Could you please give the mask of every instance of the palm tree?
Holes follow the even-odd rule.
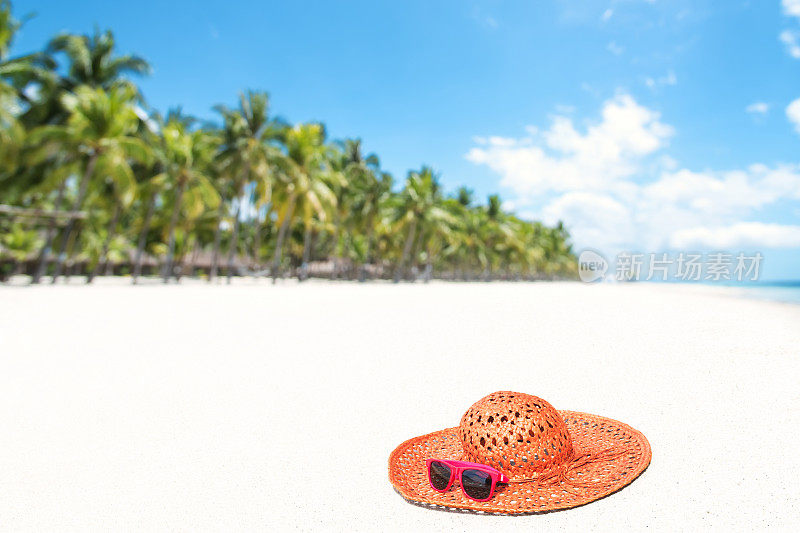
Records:
[[[111,244],[117,233],[117,228],[123,207],[127,207],[132,202],[134,191],[120,191],[114,182],[107,178],[106,183],[101,184],[97,189],[98,202],[101,207],[98,211],[106,214],[111,213],[100,251],[94,266],[87,276],[87,284],[92,283],[93,279],[100,273],[101,269],[104,265],[107,267],[106,275],[110,274],[109,268],[111,263],[108,260],[108,254]]]
[[[72,94],[65,95],[63,104],[70,114],[65,126],[43,126],[30,133],[31,143],[45,148],[37,153],[40,157],[51,157],[61,152],[72,154],[83,161],[83,173],[79,181],[77,193],[71,211],[79,211],[82,207],[92,178],[111,178],[120,190],[134,190],[135,182],[130,165],[131,160],[144,162],[150,160],[150,150],[135,134],[139,120],[133,107],[134,91],[125,86],[114,87],[107,91],[81,86]],[[75,218],[70,218],[63,233],[60,253],[57,258],[53,282],[57,280],[63,269],[64,255],[75,225]],[[36,283],[40,280],[35,277],[32,282]]]
[[[9,0],[0,0],[0,61],[4,61],[0,65],[5,66],[5,61],[9,54],[13,40],[16,34],[22,26],[22,22],[14,18],[11,12],[11,5]]]
[[[4,186],[0,201],[4,200],[4,196],[9,195],[5,183],[15,176],[19,168],[20,158],[25,142],[26,131],[17,119],[13,111],[14,105],[14,98],[11,93],[0,92],[0,181]]]
[[[325,142],[326,134],[323,124],[310,123],[297,125],[285,132],[286,158],[280,160],[278,165],[283,182],[283,196],[285,203],[279,215],[281,223],[277,238],[272,267],[272,281],[276,282],[280,270],[283,246],[297,206],[300,205],[304,229],[304,254],[306,261],[311,235],[311,222],[314,214],[324,220],[326,209],[336,205],[336,198],[331,188],[338,186],[342,187],[346,182],[342,174],[331,167],[330,160],[332,156],[331,149]]]
[[[337,210],[337,199],[334,190],[345,188],[347,183],[343,173],[329,167],[328,169],[318,173],[311,173],[306,183],[303,179],[297,182],[298,195],[297,202],[303,226],[303,249],[301,259],[301,267],[299,277],[300,281],[307,279],[311,248],[311,243],[315,218],[321,224],[325,224],[328,212]]]
[[[417,237],[417,229],[433,221],[449,218],[447,214],[440,205],[441,197],[440,187],[437,176],[430,167],[424,166],[419,172],[409,172],[405,187],[396,200],[396,212],[395,221],[400,228],[405,227],[406,236],[399,262],[396,266],[393,279],[396,283],[405,275],[404,269]]]
[[[573,274],[577,268],[577,264],[574,258],[569,240],[569,233],[560,220],[554,227],[545,229],[543,243],[543,253],[545,261],[545,270],[549,275],[566,274]]]
[[[45,84],[57,78],[52,60],[45,54],[37,52],[14,58],[10,57],[10,52],[15,36],[22,27],[24,22],[15,18],[11,12],[11,3],[7,0],[0,0],[0,96],[13,94],[19,99],[29,102],[29,96],[25,90],[31,82],[37,82]]]
[[[472,191],[462,187],[445,198],[433,172],[426,167],[410,174],[402,192],[392,192],[392,176],[381,171],[377,155],[364,155],[361,139],[347,139],[333,146],[327,143],[323,124],[301,124],[292,128],[269,116],[269,99],[265,93],[242,93],[235,109],[220,108],[222,127],[207,125],[201,128],[175,114],[163,121],[145,107],[131,78],[149,72],[149,64],[139,56],[117,54],[113,33],[96,31],[90,35],[61,34],[52,39],[44,51],[12,57],[12,43],[22,23],[13,17],[9,0],[0,0],[0,200],[4,216],[2,242],[18,268],[31,246],[41,249],[33,281],[38,283],[52,261],[53,249],[59,247],[53,281],[63,272],[65,255],[91,261],[90,279],[135,248],[132,277],[139,278],[145,248],[163,259],[163,275],[168,281],[176,264],[189,265],[203,248],[212,244],[213,258],[209,278],[214,280],[221,248],[226,251],[228,282],[233,277],[236,255],[246,249],[257,269],[263,253],[271,254],[273,282],[280,274],[284,253],[293,265],[300,259],[299,278],[306,279],[311,261],[319,256],[334,262],[333,278],[343,274],[345,266],[362,281],[373,266],[381,273],[388,265],[396,282],[407,276],[407,270],[424,264],[426,282],[435,271],[457,278],[514,279],[529,276],[573,276],[576,268],[567,230],[561,224],[551,227],[521,219],[504,210],[498,196],[489,197],[485,205],[475,205]],[[13,218],[24,212],[50,215],[41,228],[22,226]]]
[[[342,174],[347,180],[346,186],[333,186],[337,204],[333,210],[333,222],[334,230],[333,234],[334,258],[332,273],[332,279],[337,277],[345,250],[348,245],[352,246],[353,242],[356,237],[354,224],[358,222],[356,214],[356,204],[366,188],[369,184],[369,180],[377,170],[380,162],[375,154],[370,154],[366,156],[362,153],[362,139],[346,139],[342,142],[334,143],[338,150],[330,158],[331,167],[334,171]]]
[[[485,258],[483,262],[483,275],[485,280],[491,279],[500,256],[513,238],[513,230],[509,224],[507,216],[502,209],[502,203],[498,195],[489,195],[487,205],[480,211],[483,219],[481,236],[482,244],[485,249]]]
[[[220,253],[222,238],[223,225],[225,221],[228,203],[233,200],[232,185],[229,175],[220,171],[220,164],[218,159],[212,163],[210,170],[211,177],[216,191],[221,200],[219,204],[215,219],[213,243],[212,248],[212,261],[209,273],[208,281],[211,282],[216,278],[218,270],[218,261]]]
[[[20,86],[35,82],[38,90],[30,92],[20,90],[20,95],[25,101],[27,109],[21,116],[22,123],[32,125],[51,124],[64,125],[71,111],[63,104],[70,99],[70,94],[83,85],[96,88],[111,89],[114,85],[125,84],[138,98],[138,89],[124,78],[129,74],[147,74],[151,71],[148,63],[140,57],[132,55],[114,56],[114,35],[109,31],[102,33],[96,32],[92,37],[81,35],[61,34],[51,40],[45,52],[27,56],[28,68],[22,70],[24,76],[17,75]],[[33,281],[38,282],[47,267],[50,251],[55,234],[54,221],[51,221],[45,236],[45,243]],[[55,63],[52,56],[63,52],[69,62],[64,76],[54,69]],[[62,181],[56,187],[58,191],[55,204],[56,209],[60,208],[66,183]],[[66,161],[55,165],[66,164]]]
[[[63,95],[74,92],[77,88],[84,85],[94,88],[110,89],[118,85],[126,85],[135,92],[139,92],[134,85],[127,77],[131,75],[148,75],[151,70],[146,60],[135,55],[115,55],[115,40],[111,31],[100,32],[96,31],[92,36],[63,33],[51,39],[45,51],[37,56],[37,62],[49,67],[36,69],[27,77],[35,79],[38,86],[36,91],[30,93],[24,92],[27,108],[21,118],[24,123],[32,126],[46,124],[64,124],[70,112],[63,106]],[[66,66],[62,69],[55,70],[54,66],[61,55],[66,61]]]
[[[161,134],[163,119],[156,113],[152,119],[145,119],[140,122],[139,135],[150,148],[153,156],[152,164],[144,165],[140,164],[132,166],[137,182],[137,196],[139,200],[139,209],[144,209],[144,214],[139,225],[137,246],[133,261],[132,284],[137,283],[142,271],[142,262],[153,218],[156,213],[156,204],[159,198],[159,194],[165,185],[165,169],[167,161]]]
[[[238,245],[239,229],[245,189],[249,184],[261,191],[264,198],[268,200],[271,195],[272,183],[272,167],[275,161],[281,158],[281,153],[276,143],[281,137],[285,128],[281,121],[269,118],[269,94],[249,91],[240,95],[239,109],[231,110],[223,106],[216,108],[224,117],[223,140],[219,158],[221,171],[229,176],[234,191],[236,208],[233,223],[233,230],[228,257],[227,280],[230,284],[233,273],[234,259]]]
[[[347,181],[347,186],[335,187],[337,203],[334,213],[334,248],[335,255],[333,277],[337,277],[338,271],[346,246],[340,237],[343,232],[350,248],[355,246],[359,231],[364,229],[364,253],[361,262],[369,262],[374,228],[374,220],[377,215],[378,205],[386,189],[387,182],[391,186],[390,179],[386,182],[378,179],[380,164],[378,156],[372,153],[364,156],[361,139],[346,139],[341,145],[341,157],[334,159],[334,168],[342,172]]]
[[[162,135],[166,165],[163,181],[170,184],[172,188],[172,214],[169,220],[167,254],[162,273],[164,283],[168,282],[172,274],[175,249],[175,233],[181,211],[185,209],[189,215],[183,220],[190,220],[202,214],[206,207],[215,209],[220,201],[218,195],[206,173],[217,147],[217,139],[204,130],[190,130],[191,121],[179,116],[172,116],[162,130]]]
[[[145,75],[149,74],[151,70],[149,63],[141,57],[129,54],[118,56],[114,56],[115,40],[112,31],[96,32],[91,36],[70,34],[61,34],[53,38],[48,45],[48,50],[51,54],[64,53],[68,59],[69,65],[66,75],[62,79],[63,89],[70,91],[81,85],[109,89],[121,82],[126,84],[125,78],[128,74]]]
[[[0,0],[0,201],[13,202],[22,196],[32,187],[36,186],[36,179],[43,175],[44,171],[34,173],[29,171],[28,165],[24,165],[21,158],[25,145],[26,125],[20,115],[29,99],[27,90],[32,82],[39,82],[41,86],[56,77],[52,70],[54,65],[42,54],[37,52],[19,57],[11,57],[10,52],[15,37],[24,23],[12,15],[10,1]]]
[[[377,171],[366,174],[366,181],[358,190],[358,195],[354,202],[354,212],[356,217],[362,223],[365,241],[365,249],[363,261],[359,273],[359,281],[365,281],[367,277],[367,265],[371,265],[374,259],[375,239],[376,228],[390,202],[392,191],[393,179],[390,173]]]

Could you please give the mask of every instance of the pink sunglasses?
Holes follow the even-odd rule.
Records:
[[[439,492],[444,492],[452,486],[454,480],[458,477],[464,496],[475,501],[486,501],[492,498],[497,483],[508,483],[508,478],[495,468],[485,465],[471,462],[437,459],[427,459],[426,463],[429,483],[433,489]]]

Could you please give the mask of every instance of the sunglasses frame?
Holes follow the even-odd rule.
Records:
[[[426,470],[429,483],[432,489],[441,493],[445,492],[451,488],[457,476],[462,492],[466,498],[479,502],[488,501],[493,497],[497,483],[508,483],[508,478],[498,470],[487,465],[463,461],[430,458],[426,460]],[[464,491],[463,478],[463,472],[466,470],[478,470],[489,475],[492,480],[492,484],[489,496],[484,499],[478,499],[471,496]],[[431,462],[439,462],[445,464],[450,468],[451,474],[447,486],[440,490],[433,485],[431,478]]]

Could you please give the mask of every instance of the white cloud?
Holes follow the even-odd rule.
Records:
[[[800,43],[798,40],[799,36],[797,32],[789,30],[784,30],[779,34],[779,39],[786,47],[788,53],[794,58],[800,58]]]
[[[792,16],[800,18],[800,0],[782,0],[782,5],[784,14],[788,16]]]
[[[578,237],[583,244],[601,248],[613,247],[618,242],[634,242],[634,236],[633,215],[630,208],[608,194],[584,191],[572,191],[564,194],[545,206],[541,213],[531,213],[531,218],[541,218],[545,223],[553,225],[559,221],[566,221],[571,234]]]
[[[658,180],[642,187],[641,191],[645,198],[661,202],[666,202],[673,206],[690,209],[703,210],[707,214],[719,217],[734,215],[742,210],[757,209],[774,202],[783,197],[800,197],[800,177],[796,168],[788,167],[771,168],[760,165],[755,165],[745,170],[718,172],[694,172],[685,168],[671,173],[663,173]]]
[[[613,15],[613,9],[608,8],[604,11],[601,17],[602,22],[607,22]]]
[[[678,168],[679,164],[677,160],[672,157],[668,155],[663,155],[659,158],[658,165],[665,170],[674,170]]]
[[[677,77],[673,71],[669,71],[667,74],[658,78],[646,77],[645,82],[646,86],[651,89],[655,89],[661,86],[673,86],[677,84]]]
[[[582,82],[581,85],[581,89],[591,95],[595,97],[599,97],[600,96],[600,92],[594,87],[593,86],[586,82]]]
[[[488,144],[492,146],[501,147],[511,147],[517,145],[517,140],[512,138],[507,138],[496,136],[491,136],[488,140]]]
[[[678,231],[672,237],[671,242],[672,248],[683,249],[695,249],[744,250],[766,248],[791,248],[800,247],[800,225],[785,225],[754,222],[743,222],[728,226],[706,227],[696,227]]]
[[[500,183],[522,195],[536,194],[547,191],[593,190],[606,188],[609,180],[616,180],[630,176],[637,171],[637,159],[661,148],[672,134],[672,128],[659,122],[659,114],[639,105],[628,95],[620,95],[604,103],[602,111],[602,121],[587,127],[585,132],[578,132],[570,118],[558,115],[554,117],[550,128],[538,134],[518,139],[490,138],[488,144],[472,148],[466,158],[475,164],[485,164],[502,176]]]
[[[786,109],[786,113],[787,117],[794,126],[796,130],[800,133],[800,97],[789,104]]]
[[[764,115],[764,114],[768,113],[770,105],[764,102],[754,102],[746,107],[745,110],[747,113]]]
[[[786,29],[779,34],[779,39],[785,46],[788,53],[795,59],[800,59],[800,32]],[[800,0],[782,0],[783,13],[787,16],[800,19]]]
[[[578,247],[588,246],[611,252],[623,250],[657,251],[693,242],[724,249],[721,243],[750,243],[757,247],[800,246],[791,227],[755,221],[778,201],[800,201],[800,165],[752,165],[743,169],[698,171],[684,168],[664,150],[674,132],[672,127],[662,122],[659,113],[638,103],[630,95],[620,94],[601,105],[600,120],[578,128],[569,117],[555,115],[547,129],[530,128],[527,135],[517,138],[488,137],[468,152],[466,158],[476,164],[485,165],[500,176],[501,185],[512,192],[511,204],[525,209],[525,216],[541,218],[550,224],[563,219]],[[800,123],[800,102],[799,98],[786,112]]]
[[[615,55],[620,55],[624,52],[625,48],[624,47],[617,44],[613,41],[612,41],[608,43],[607,48],[608,51]]]
[[[800,165],[768,167],[761,165],[753,165],[745,169],[697,172],[685,168],[662,172],[653,180],[632,186],[628,201],[633,207],[634,221],[638,231],[632,243],[622,241],[619,245],[634,246],[649,250],[661,250],[676,245],[675,235],[692,228],[730,226],[751,218],[754,214],[765,213],[768,208],[783,199],[794,200],[800,199]]]

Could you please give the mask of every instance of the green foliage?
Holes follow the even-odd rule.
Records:
[[[15,261],[23,261],[29,258],[35,254],[41,246],[42,240],[39,232],[31,229],[27,229],[21,224],[17,223],[12,225],[8,231],[4,231],[0,238],[0,253],[10,255]]]
[[[130,73],[142,75],[149,74],[151,69],[148,63],[142,58],[132,55],[113,56],[115,41],[113,35],[110,31],[98,32],[91,36],[67,34],[60,34],[51,40],[47,51],[54,54],[63,53],[68,59],[69,64],[68,73],[63,80],[63,84],[68,90],[81,85],[85,85],[107,89],[119,84],[123,76]]]
[[[256,91],[242,92],[235,107],[217,106],[219,124],[202,124],[176,110],[164,117],[146,107],[131,76],[147,75],[151,68],[142,57],[117,53],[111,31],[97,31],[91,35],[60,34],[41,52],[12,58],[13,39],[22,23],[13,16],[9,0],[0,0],[0,201],[35,209],[80,211],[84,218],[57,225],[42,222],[33,227],[5,219],[2,245],[5,256],[20,262],[40,254],[48,262],[43,243],[60,243],[58,262],[66,254],[71,261],[86,264],[121,263],[133,273],[136,261],[166,264],[165,272],[196,256],[210,258],[223,269],[228,255],[232,265],[260,267],[272,255],[273,275],[280,269],[316,263],[333,264],[333,276],[364,277],[366,272],[407,277],[413,271],[468,278],[574,276],[575,264],[566,229],[522,220],[503,209],[501,198],[492,194],[484,205],[476,203],[472,190],[462,187],[448,197],[430,166],[409,172],[399,191],[375,154],[365,154],[361,139],[329,140],[323,123],[288,124],[270,114],[269,94]]]

